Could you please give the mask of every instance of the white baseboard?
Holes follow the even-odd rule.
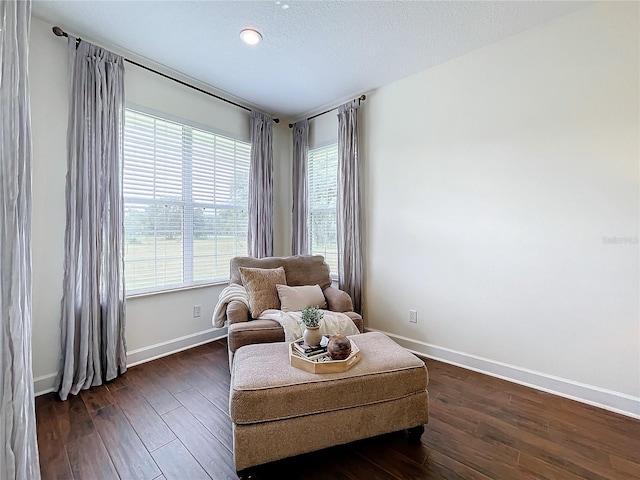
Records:
[[[40,376],[34,378],[34,388],[35,396],[39,396],[54,391],[55,380],[57,375],[57,372],[52,373]]]
[[[227,336],[227,327],[222,328],[213,328],[174,339],[145,347],[127,352],[127,366],[130,367],[166,356],[223,338]]]
[[[191,334],[127,352],[127,366],[130,367],[186,350],[207,343],[221,339],[227,336],[227,327],[222,328],[213,328]],[[46,394],[54,391],[55,379],[58,373],[56,372],[34,378],[34,386],[35,396]]]
[[[377,331],[383,333],[393,339],[400,345],[415,354],[454,365],[515,383],[598,407],[640,420],[640,398],[590,385],[519,367],[461,352],[372,328],[367,328],[366,331]]]

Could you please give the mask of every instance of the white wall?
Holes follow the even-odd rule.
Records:
[[[280,124],[274,124],[273,150],[274,154],[274,239],[274,256],[291,256],[292,218],[292,139],[287,119],[281,119]]]
[[[33,17],[30,46],[30,67],[33,145],[33,359],[36,393],[51,389],[57,368],[60,348],[60,304],[62,289],[64,248],[67,99],[66,42],[53,36],[50,24]],[[131,298],[127,302],[128,309],[126,338],[130,364],[227,334],[226,329],[212,330],[211,318],[218,295],[223,286],[211,286],[160,294]],[[247,112],[199,93],[127,63],[125,77],[127,102],[188,119],[218,131],[249,140],[249,116]],[[290,209],[287,217],[285,204],[291,205],[290,140],[286,127],[279,126],[274,130],[275,181],[275,244],[277,254],[285,254],[290,247]],[[202,317],[192,318],[193,305],[201,305]]]
[[[62,293],[65,219],[66,131],[67,111],[66,58],[65,43],[56,39],[51,32],[50,26],[32,17],[30,49],[30,84],[33,152],[32,175],[33,206],[32,215],[32,271],[33,283],[32,290],[33,318],[32,326],[33,366],[36,392],[49,387],[53,380],[51,375],[56,373],[60,348],[60,304]]]
[[[414,350],[617,409],[640,415],[639,246],[639,36],[637,3],[600,3],[385,87],[369,96],[364,106],[366,169],[366,285],[365,316],[367,327],[386,331]],[[604,244],[603,237],[628,237],[629,244]],[[408,309],[418,310],[418,324],[408,323]]]

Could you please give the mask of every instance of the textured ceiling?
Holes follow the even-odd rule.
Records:
[[[245,104],[279,116],[296,119],[334,106],[338,103],[461,55],[583,7],[591,2],[517,1],[382,1],[106,1],[37,1],[33,1],[33,15],[78,36],[143,57],[209,85],[219,92],[225,92]],[[262,33],[264,41],[250,48],[239,41],[239,31],[251,26]]]

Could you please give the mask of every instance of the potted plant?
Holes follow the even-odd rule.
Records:
[[[312,346],[319,345],[322,339],[322,335],[319,330],[320,322],[324,315],[324,313],[316,305],[302,309],[300,322],[306,327],[303,333],[303,338],[306,344]]]

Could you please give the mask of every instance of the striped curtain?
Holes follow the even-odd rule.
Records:
[[[28,68],[28,47],[31,13],[31,1],[2,1],[0,6],[0,244],[0,480],[40,479],[40,472],[36,433],[32,363],[31,331],[32,327],[31,221],[31,131]]]
[[[248,245],[249,255],[256,258],[269,257],[273,255],[273,153],[272,140],[273,136],[272,127],[273,121],[271,117],[259,112],[252,111],[250,127],[251,131],[251,161],[249,179],[249,214]]]
[[[339,288],[349,294],[353,300],[354,311],[362,313],[363,268],[363,223],[361,207],[362,203],[362,160],[359,154],[359,142],[358,113],[361,100],[357,99],[340,106],[338,116],[338,184],[337,207],[338,256],[339,270]]]
[[[293,158],[292,181],[293,204],[292,211],[292,255],[309,255],[308,213],[308,182],[307,175],[309,140],[309,121],[305,119],[295,123],[293,126]]]
[[[70,99],[67,135],[66,226],[61,328],[62,332],[61,360],[56,384],[60,398],[65,401],[67,396],[114,379],[117,375],[126,371],[124,265],[123,246],[123,210],[121,170],[124,117],[124,58],[82,40],[76,48],[76,39],[70,36],[68,42],[69,88]]]

